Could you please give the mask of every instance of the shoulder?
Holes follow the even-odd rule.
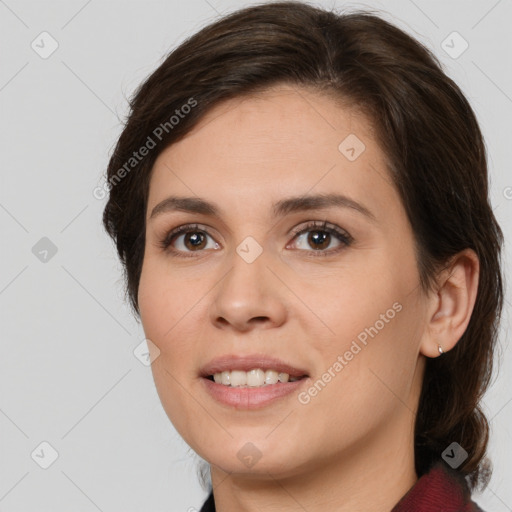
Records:
[[[201,508],[199,512],[215,512],[215,505],[213,496],[213,492],[211,491],[208,497]]]

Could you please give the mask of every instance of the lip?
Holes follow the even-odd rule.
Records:
[[[215,358],[205,365],[200,371],[201,382],[205,390],[213,399],[222,404],[239,409],[260,409],[295,392],[309,380],[309,374],[305,369],[295,366],[280,359],[260,354],[252,354],[248,355],[227,355]],[[249,371],[256,368],[265,370],[269,369],[288,374],[292,377],[304,377],[292,382],[269,384],[258,387],[231,387],[216,383],[208,378],[216,373],[224,371],[235,370]]]
[[[261,409],[274,403],[287,396],[294,394],[310,380],[308,376],[296,381],[266,385],[259,387],[230,387],[216,383],[204,377],[200,379],[206,392],[215,400],[221,404],[231,408],[247,410]]]
[[[261,354],[254,354],[250,355],[227,355],[215,358],[205,365],[200,371],[200,377],[207,377],[223,371],[236,370],[249,371],[253,369],[258,368],[265,370],[270,369],[275,370],[281,373],[286,373],[293,377],[298,377],[309,376],[305,369],[295,367],[279,359]]]

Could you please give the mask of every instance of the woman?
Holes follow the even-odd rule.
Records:
[[[135,93],[127,122],[108,166],[109,197],[103,220],[125,267],[128,296],[149,340],[154,380],[165,411],[181,436],[209,465],[213,491],[201,510],[222,512],[264,510],[476,511],[470,492],[488,482],[488,423],[478,404],[491,376],[493,351],[502,304],[500,257],[502,234],[489,204],[485,147],[475,115],[459,88],[444,74],[434,56],[410,36],[376,16],[363,12],[341,15],[300,3],[282,2],[245,8],[209,25],[177,47]]]

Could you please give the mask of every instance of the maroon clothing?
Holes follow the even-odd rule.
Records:
[[[403,496],[390,512],[484,512],[471,499],[469,488],[463,475],[447,466],[443,461],[439,461],[430,471],[420,477],[407,493]],[[215,506],[212,492],[210,494],[199,512],[215,512]]]

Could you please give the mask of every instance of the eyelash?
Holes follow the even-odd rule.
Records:
[[[350,234],[334,225],[330,224],[326,221],[319,223],[316,221],[310,221],[307,225],[299,229],[292,230],[293,241],[301,235],[310,231],[325,232],[335,236],[343,245],[335,249],[325,250],[317,250],[305,251],[313,254],[313,257],[329,256],[337,253],[352,244],[354,240]],[[163,239],[159,242],[159,246],[164,250],[168,250],[173,255],[179,257],[195,257],[195,252],[204,252],[202,251],[195,251],[185,252],[171,248],[171,245],[175,238],[182,234],[199,232],[204,233],[211,237],[208,230],[203,229],[197,224],[185,224],[167,233]]]

